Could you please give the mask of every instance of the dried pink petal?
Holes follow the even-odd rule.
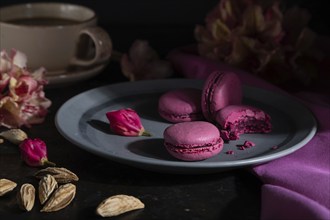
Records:
[[[4,126],[10,128],[18,128],[24,125],[29,127],[33,124],[42,123],[48,112],[47,109],[51,106],[51,101],[45,97],[44,86],[47,82],[44,78],[45,70],[44,68],[40,68],[32,73],[27,70],[26,65],[27,58],[22,52],[12,49],[11,54],[7,54],[5,50],[2,50],[0,56],[0,111],[0,126]]]
[[[9,72],[14,68],[16,67],[18,68],[25,69],[26,67],[27,62],[27,58],[25,54],[15,49],[12,49],[10,54],[6,54],[8,53],[4,50],[3,49],[0,53],[0,73]]]

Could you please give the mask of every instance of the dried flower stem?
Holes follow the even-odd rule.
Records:
[[[152,136],[149,132],[145,131],[140,135],[144,136],[148,136],[148,137]]]
[[[42,164],[45,166],[50,166],[54,167],[57,165],[55,163],[50,161],[46,159],[42,159]]]

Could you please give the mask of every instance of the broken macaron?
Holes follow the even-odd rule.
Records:
[[[230,105],[223,108],[216,113],[216,122],[220,129],[221,136],[225,141],[234,140],[238,140],[241,134],[252,133],[269,133],[272,129],[271,121],[271,117],[267,113],[261,109],[253,106],[245,105]]]

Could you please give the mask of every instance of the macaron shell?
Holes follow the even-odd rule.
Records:
[[[166,120],[175,123],[189,121],[201,120],[204,118],[200,104],[201,102],[201,89],[191,88],[184,88],[180,89],[169,91],[165,93],[159,98],[158,105],[158,111],[160,116]]]
[[[229,105],[241,104],[242,100],[242,90],[241,81],[235,73],[231,72],[222,72],[216,71],[209,75],[209,76],[206,80],[202,91],[201,104],[203,114],[205,118],[209,121],[215,121],[215,115],[217,111]]]
[[[164,137],[165,141],[171,144],[187,148],[192,148],[196,146],[201,146],[210,143],[214,143],[218,139],[220,135],[219,130],[216,126],[208,122],[204,121],[196,121],[194,122],[187,122],[177,123],[170,126],[165,129],[164,133]]]
[[[222,150],[223,146],[223,141],[220,137],[220,133],[217,127],[209,122],[203,121],[197,121],[193,122],[185,122],[174,124],[166,128],[164,132],[164,144],[167,150],[170,154],[178,159],[188,161],[192,161],[203,160],[213,156],[217,154]]]

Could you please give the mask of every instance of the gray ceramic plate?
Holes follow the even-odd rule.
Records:
[[[163,146],[163,130],[171,124],[164,120],[158,115],[157,108],[159,96],[166,91],[179,88],[187,87],[202,88],[204,81],[187,79],[168,79],[164,80],[143,81],[120,83],[93,89],[82,93],[70,99],[58,110],[55,120],[58,131],[68,140],[79,147],[94,154],[122,163],[141,168],[160,172],[194,174],[209,173],[264,163],[290,154],[302,147],[313,137],[316,131],[316,122],[311,112],[298,101],[292,97],[252,87],[244,87],[244,96],[243,103],[259,107],[268,113],[272,117],[273,132],[266,134],[242,134],[240,140],[230,142],[225,144],[222,153],[203,161],[193,162],[180,161],[170,156]],[[152,137],[128,137],[112,134],[109,128],[109,124],[105,114],[109,111],[123,108],[131,108],[137,111],[146,130],[152,133]],[[238,146],[246,140],[253,141],[257,146],[241,151]],[[227,151],[234,151],[234,154],[226,154]]]

